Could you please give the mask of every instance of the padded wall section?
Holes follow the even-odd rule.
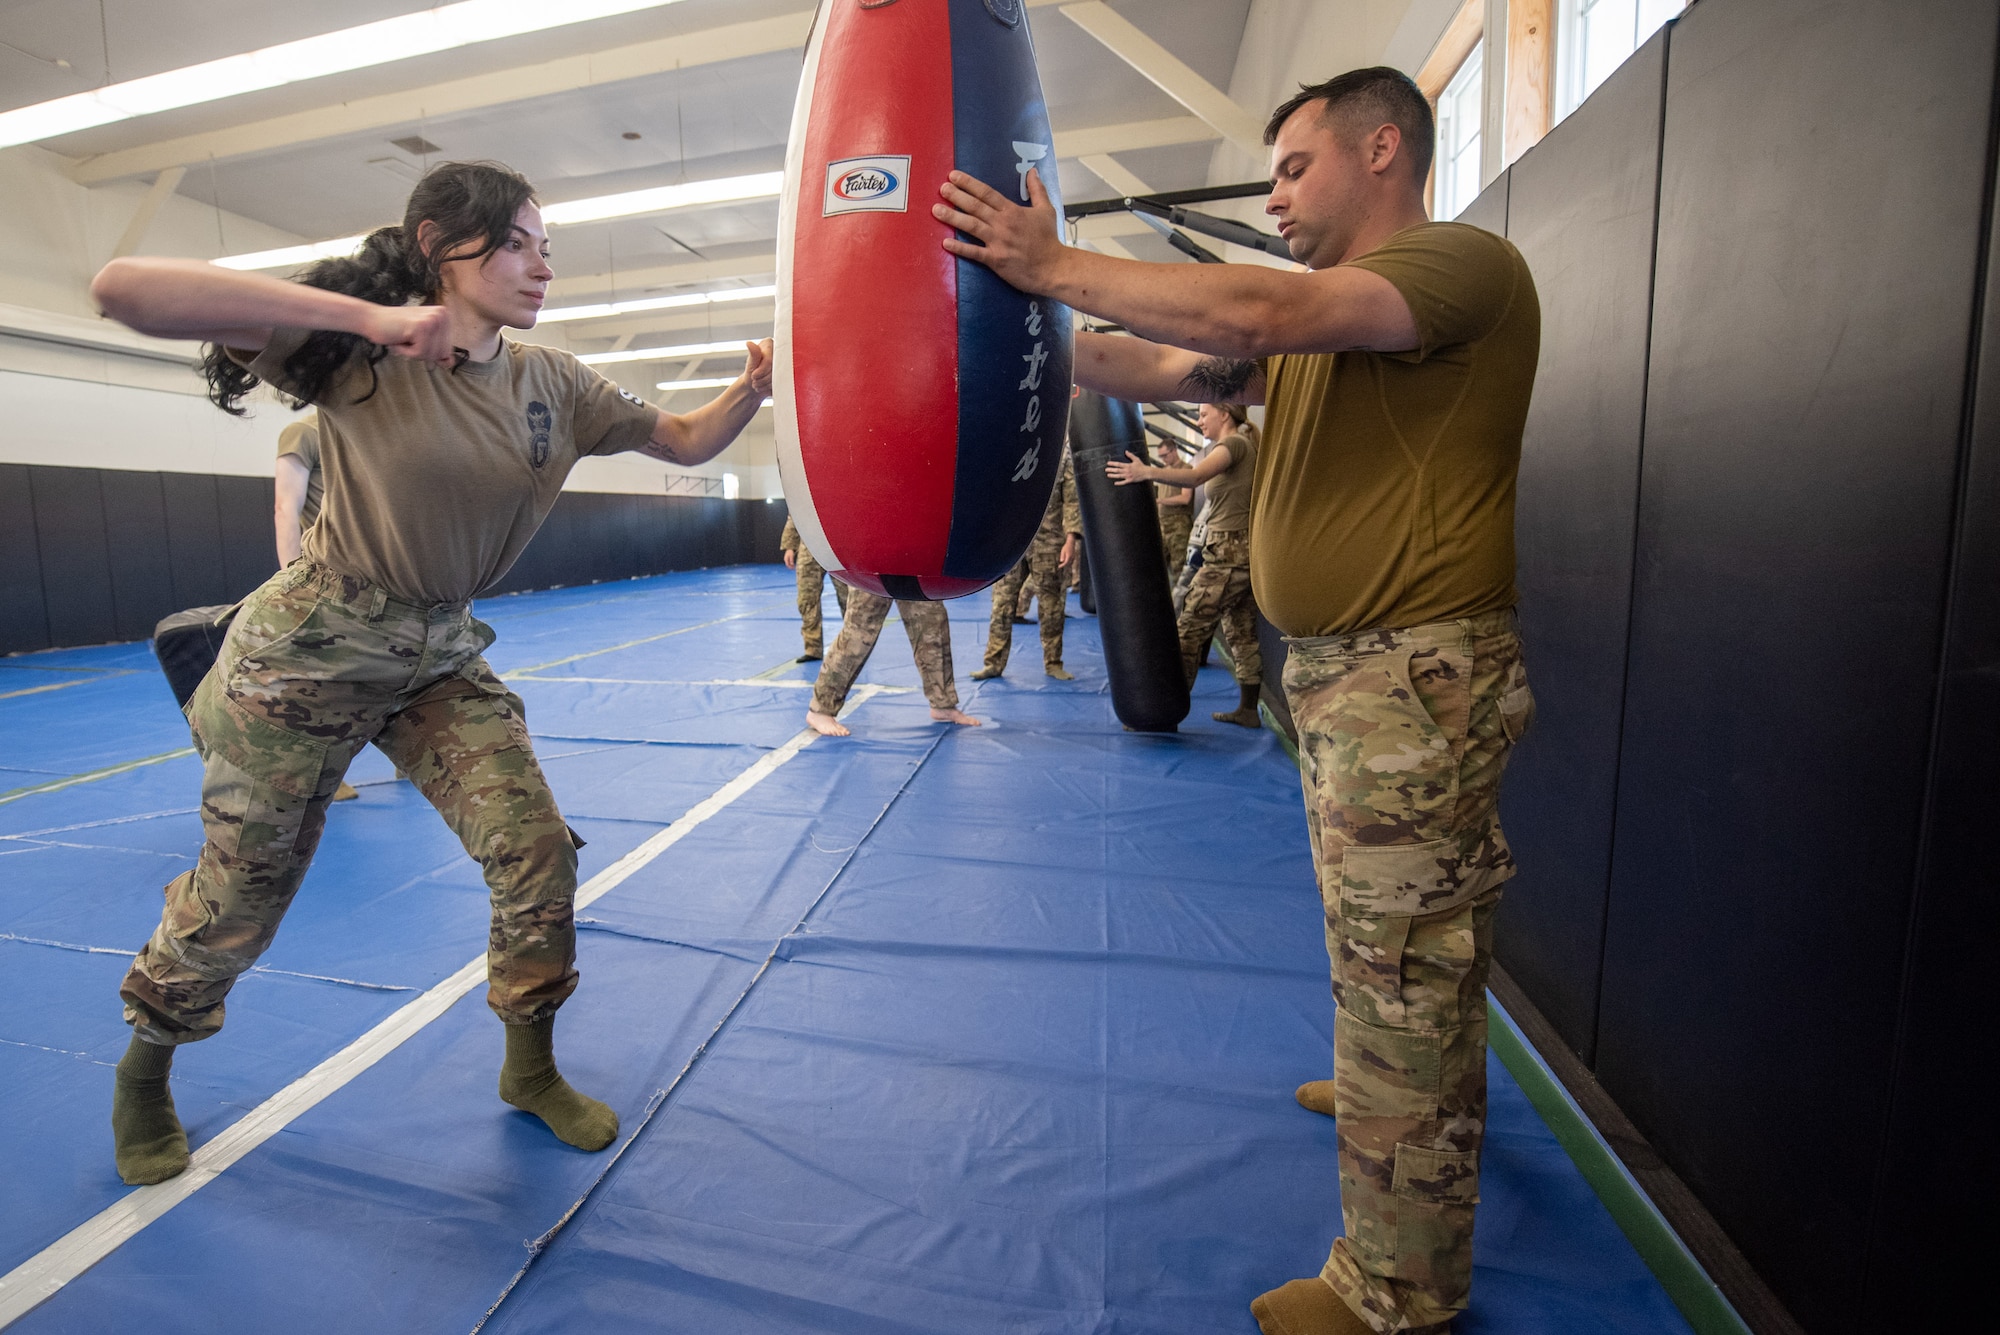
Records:
[[[1544,318],[1540,366],[1523,445],[1516,525],[1522,624],[1538,715],[1534,729],[1512,759],[1503,793],[1503,824],[1522,868],[1496,921],[1496,949],[1503,964],[1574,1051],[1589,1063],[1594,1055],[1602,938],[1609,881],[1646,384],[1654,228],[1667,35],[1663,30],[1512,169],[1506,230],[1535,274]]]
[[[1671,36],[1653,343],[1630,669],[1596,1070],[1603,1084],[1709,1207],[1809,1330],[1866,1330],[1861,1262],[1888,1108],[1890,1057],[1931,725],[1988,154],[1995,47],[1994,0],[1734,0],[1696,5]],[[1906,1268],[1923,1257],[1899,1241],[1887,1263]]]
[[[274,483],[262,478],[0,464],[0,654],[146,638],[161,617],[184,608],[225,603],[245,597],[277,569],[273,522]],[[777,561],[786,508],[782,502],[567,492],[496,593],[591,583],[703,567]]]
[[[229,602],[223,564],[222,535],[216,479],[213,475],[165,473],[159,475],[167,522],[167,560],[170,565],[176,610]]]
[[[508,575],[490,593],[506,593],[638,577],[670,571],[782,559],[778,547],[787,511],[782,502],[748,501],[700,497],[564,492],[542,527]]]
[[[104,471],[99,476],[104,508],[117,639],[126,640],[148,638],[159,619],[181,608],[175,599],[170,560],[160,559],[168,549],[168,528],[160,473]]]
[[[274,523],[275,487],[273,478],[218,475],[215,479],[221,538],[221,551],[226,593],[222,601],[231,602],[245,598],[279,569]]]
[[[49,640],[31,481],[32,468],[16,464],[0,464],[0,654],[48,648]]]
[[[2000,225],[1988,242],[1987,279],[1967,461],[1958,509],[1958,545],[1952,577],[1926,834],[1907,959],[1889,1128],[1879,1178],[1886,1187],[1875,1209],[1866,1280],[1868,1311],[1880,1327],[1946,1328],[1963,1319],[1960,1297],[1951,1287],[1910,1284],[1910,1258],[1941,1274],[1978,1274],[1991,1262],[1984,1228],[1967,1226],[1998,1186],[1992,1155],[1967,1152],[1967,1140],[1984,1138],[1954,1115],[1991,1061],[1989,970],[1967,966],[1967,945],[1991,940],[1994,905],[2000,901],[1991,831],[2000,803],[2000,771],[1993,763],[1994,738],[2000,737],[2000,525],[2000,339]]]
[[[118,639],[106,526],[99,470],[36,466],[30,476],[50,643],[61,646],[107,643]]]

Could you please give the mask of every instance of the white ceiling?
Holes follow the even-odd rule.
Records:
[[[661,73],[298,144],[278,150],[190,164],[180,195],[312,239],[344,235],[398,219],[410,184],[427,161],[391,144],[392,139],[421,134],[447,158],[498,158],[529,176],[546,202],[777,168],[782,162],[801,53],[788,50]],[[103,0],[104,26],[94,0],[8,0],[0,5],[0,110],[102,85],[123,80],[426,7],[411,0],[346,0],[338,6],[301,0]],[[653,10],[459,49],[110,125],[44,142],[43,147],[76,160],[172,138],[669,36],[803,12],[811,0],[685,0]],[[597,294],[620,297],[770,280],[747,266],[775,247],[777,203],[764,201],[559,229],[553,242],[563,301]],[[1183,116],[1189,111],[1051,6],[1030,10],[1052,122],[1059,132]],[[1251,0],[1111,0],[1112,7],[1218,88],[1228,89]],[[768,302],[708,312],[550,328],[545,337],[585,352],[623,334],[642,346],[769,332]],[[1156,190],[1207,184],[1212,141],[1121,153],[1117,163]],[[738,261],[739,276],[664,283],[620,276],[700,261]],[[1115,193],[1079,163],[1062,163],[1064,193],[1073,200]],[[1166,261],[1175,253],[1149,235],[1125,240],[1134,254]],[[675,365],[619,376],[629,382],[681,373]]]

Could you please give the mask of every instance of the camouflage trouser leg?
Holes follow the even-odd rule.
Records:
[[[1375,1331],[1422,1330],[1446,1322],[1468,1302],[1474,1213],[1485,1115],[1486,980],[1490,961],[1492,917],[1514,865],[1497,818],[1498,792],[1508,753],[1532,720],[1533,708],[1511,610],[1457,622],[1291,642],[1284,684],[1299,733],[1306,811],[1324,911],[1335,998],[1334,1072],[1344,1236],[1335,1242],[1322,1276]]]
[[[797,606],[801,619],[804,653],[818,655],[823,652],[822,600],[825,572],[809,552],[802,548],[797,553],[795,571],[796,576]]]
[[[1177,581],[1186,562],[1193,521],[1192,507],[1188,505],[1158,506],[1164,549],[1169,572],[1170,584]]]
[[[504,730],[527,753],[517,707],[479,657],[493,635],[463,607],[427,609],[393,601],[363,582],[299,561],[246,601],[211,672],[190,702],[189,717],[204,764],[202,807],[205,842],[196,868],[168,885],[163,921],[137,957],[121,988],[128,1022],[149,1041],[168,1045],[206,1038],[223,1027],[226,994],[269,945],[316,850],[328,804],[354,755],[405,711],[460,690],[487,703],[454,707],[447,733],[433,738],[437,750],[499,755],[491,737]],[[496,988],[547,1012],[574,984],[566,911],[574,889],[574,852],[561,821],[532,818],[518,830],[498,830],[519,811],[553,803],[530,756],[483,781],[465,767],[464,811],[445,813],[462,834],[476,824],[497,861],[514,865],[515,897],[565,905],[561,925],[517,934],[526,956],[508,967],[524,984],[496,978]],[[391,758],[421,763],[419,751],[406,747]]]
[[[992,587],[992,608],[983,666],[987,671],[1004,671],[1010,656],[1012,632],[1018,597],[1027,585],[1030,568],[1029,558],[1025,556]]]
[[[1235,679],[1245,685],[1262,681],[1261,651],[1256,634],[1254,605],[1247,562],[1247,542],[1242,534],[1211,535],[1203,550],[1203,563],[1194,576],[1179,614],[1178,629],[1184,667],[1188,681],[1194,683],[1202,653],[1220,623],[1233,663]]]
[[[376,744],[407,773],[481,866],[491,905],[488,951],[489,1007],[505,1022],[527,1024],[553,1013],[576,989],[574,910],[577,869],[576,848],[531,747],[521,701],[481,661],[458,677],[450,678],[389,718]]]
[[[827,715],[837,715],[859,673],[873,652],[892,602],[889,598],[855,588],[850,594],[841,629],[825,656],[814,687],[811,709]]]
[[[955,687],[950,641],[948,614],[941,603],[925,601],[898,601],[897,606],[909,638],[925,697],[933,709],[945,710],[957,708],[959,700]]]
[[[1040,606],[1038,621],[1039,635],[1045,666],[1062,663],[1066,610],[1066,594],[1062,584],[1063,570],[1060,561],[1060,542],[1047,542],[1038,537],[1029,553],[1030,583],[1035,587]]]

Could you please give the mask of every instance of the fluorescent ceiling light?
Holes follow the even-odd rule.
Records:
[[[325,258],[352,255],[366,238],[359,235],[350,237],[219,258],[212,262],[221,267],[239,270],[256,270],[294,267]]]
[[[0,113],[0,148],[28,143],[127,119],[464,46],[672,4],[679,0],[566,0],[560,5],[543,0],[463,0],[161,73]]]
[[[550,309],[542,312],[538,321],[543,324],[590,319],[684,307],[773,298],[776,290],[774,285],[765,285],[587,305]]]
[[[657,390],[671,393],[686,390],[720,388],[735,383],[735,377],[710,377],[661,382],[656,385]]]
[[[712,356],[726,353],[743,351],[745,340],[726,340],[714,342],[670,347],[659,347],[580,355],[578,361],[590,365]]]
[[[542,206],[543,222],[552,226],[604,220],[701,205],[777,197],[784,187],[782,170],[633,191]]]
[[[566,225],[669,211],[674,209],[778,196],[782,189],[782,171],[633,191],[544,206],[542,214],[545,225]],[[352,254],[364,238],[356,236],[219,258],[212,262],[227,268],[249,270],[291,267],[329,256]],[[621,310],[659,309],[642,304],[621,304]],[[544,312],[543,320],[557,318],[558,312]],[[578,315],[562,315],[564,319],[591,318]],[[589,307],[593,314],[612,313]],[[775,288],[764,288],[764,295],[774,294]],[[678,299],[657,299],[668,305]],[[700,304],[689,300],[679,304]]]

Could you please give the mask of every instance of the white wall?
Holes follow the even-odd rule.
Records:
[[[232,418],[208,405],[199,373],[186,363],[0,331],[0,462],[174,472],[270,476],[277,435],[294,414],[272,394],[259,390],[247,419]],[[53,314],[57,330],[97,319],[88,294],[89,282],[113,250],[148,189],[146,183],[117,183],[86,190],[69,180],[58,156],[32,146],[0,150],[0,305]],[[137,253],[207,257],[296,243],[305,239],[175,195],[164,202]],[[723,456],[692,472],[712,478],[735,472],[744,499],[779,495],[770,413],[765,412]],[[661,495],[669,467],[640,455],[586,461],[570,476],[567,489]],[[650,393],[651,385],[626,387]]]
[[[1351,69],[1387,64],[1414,76],[1459,7],[1460,0],[1253,0],[1228,93],[1234,102],[1261,119],[1305,84],[1317,83]],[[1209,174],[1211,185],[1266,179],[1269,162],[1225,141],[1216,146]],[[1214,211],[1255,223],[1261,219],[1261,201],[1209,206]],[[1246,259],[1244,252],[1231,251],[1231,260]]]

